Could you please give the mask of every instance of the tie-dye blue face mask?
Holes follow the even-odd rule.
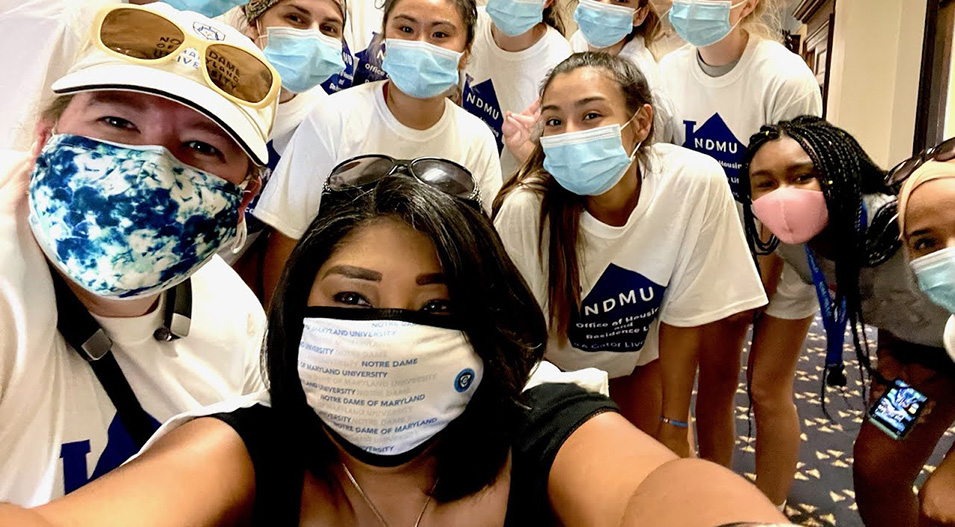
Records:
[[[181,163],[164,147],[119,145],[74,135],[53,135],[44,147],[36,162],[29,189],[29,219],[33,234],[44,252],[60,271],[85,289],[99,296],[130,298],[153,294],[169,288],[184,280],[215,254],[220,245],[235,233],[242,188],[216,176]]]

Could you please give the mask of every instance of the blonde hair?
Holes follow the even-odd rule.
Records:
[[[782,18],[781,11],[782,5],[779,0],[757,0],[756,6],[751,13],[746,16],[740,23],[740,27],[748,33],[768,40],[779,41],[782,39]]]
[[[74,97],[74,94],[70,94],[66,95],[56,95],[45,103],[42,107],[43,108],[39,115],[39,120],[49,121],[55,123],[58,121]]]

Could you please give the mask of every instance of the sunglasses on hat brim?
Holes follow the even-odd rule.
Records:
[[[206,83],[209,87],[232,102],[254,109],[259,109],[272,104],[282,86],[279,75],[271,65],[244,49],[235,45],[215,40],[203,40],[191,34],[178,23],[156,12],[134,5],[121,5],[101,10],[94,23],[92,41],[99,48],[107,53],[135,63],[150,65],[157,65],[175,60],[184,51],[190,48],[196,49],[202,64],[201,70]]]

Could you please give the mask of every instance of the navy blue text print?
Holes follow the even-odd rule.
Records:
[[[63,470],[64,494],[68,494],[118,467],[132,456],[137,453],[139,449],[116,414],[112,420],[107,432],[107,444],[95,465],[91,475],[88,469],[88,455],[91,451],[90,439],[62,444],[60,452]],[[159,429],[160,423],[150,415],[154,430]]]
[[[690,149],[709,155],[718,161],[722,166],[728,178],[734,198],[739,199],[739,172],[745,151],[745,145],[740,142],[725,123],[717,112],[698,128],[695,121],[684,121],[686,139],[683,146]]]
[[[593,352],[600,351],[623,352],[639,351],[643,346],[653,321],[657,318],[666,288],[635,272],[610,264],[581,304],[580,312],[571,317],[568,338],[573,347],[580,350]]]
[[[499,101],[491,78],[478,84],[474,84],[474,79],[467,74],[462,99],[462,107],[470,113],[482,119],[490,128],[494,136],[499,154],[503,148],[502,128],[504,119],[504,114]]]
[[[379,33],[374,33],[368,48],[356,53],[357,64],[354,69],[354,74],[353,85],[356,86],[369,82],[373,82],[388,79],[387,75],[381,67],[384,57],[385,48],[384,45],[384,40]]]
[[[331,76],[321,85],[326,93],[331,94],[348,88],[353,85],[356,59],[351,53],[347,42],[343,41],[343,47],[342,56],[345,66],[344,70],[340,73]],[[275,167],[271,164],[270,158],[270,169]]]

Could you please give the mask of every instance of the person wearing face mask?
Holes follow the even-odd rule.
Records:
[[[267,159],[266,140],[279,90],[278,76],[248,39],[226,25],[158,3],[150,6],[108,6],[98,12],[91,39],[67,74],[52,85],[56,97],[37,124],[34,152],[2,151],[0,163],[0,351],[0,500],[33,506],[71,492],[115,468],[136,452],[161,422],[180,412],[261,389],[258,353],[266,322],[260,303],[215,252],[242,236],[244,208],[258,189],[258,172]],[[239,76],[230,84],[220,68],[230,68]],[[155,44],[169,41],[179,43],[172,49]]]
[[[779,32],[765,26],[766,15],[778,11],[776,0],[674,0],[668,18],[675,32],[689,44],[665,56],[660,62],[664,91],[674,104],[674,142],[712,156],[723,166],[735,198],[739,199],[739,171],[747,140],[760,126],[803,115],[822,115],[821,95],[814,76],[802,59],[776,42]],[[779,506],[783,508],[798,460],[799,425],[792,399],[791,385],[797,359],[817,306],[812,288],[805,286],[793,271],[770,254],[759,261],[770,304],[758,315],[747,367],[758,434],[756,470],[758,485]],[[700,450],[703,457],[730,467],[736,437],[734,412],[742,346],[754,317],[750,313],[708,326],[701,358],[697,410]]]
[[[649,0],[580,0],[574,14],[579,30],[569,39],[574,51],[604,51],[630,60],[645,76],[651,89],[656,111],[654,124],[656,140],[660,142],[671,142],[673,138],[672,123],[672,103],[662,88],[659,67],[655,58],[649,49],[659,36],[661,22],[658,14]]]
[[[952,201],[955,196],[955,163],[955,140],[949,139],[938,146],[899,165],[892,173],[898,179],[905,179],[899,197],[899,225],[912,268],[923,291],[934,302],[950,313],[955,313],[955,269],[953,265],[952,248],[955,243],[955,222]],[[955,504],[951,490],[955,481],[955,456],[950,450],[944,460],[935,469],[919,490],[920,516],[934,524],[942,525],[955,523]],[[955,362],[955,314],[947,322],[943,335],[943,344],[951,360]],[[949,363],[949,384],[948,397],[937,403],[947,407],[953,406],[951,386],[953,369]]]
[[[541,97],[543,129],[540,145],[513,181],[507,184],[496,201],[495,227],[548,317],[550,333],[546,359],[565,370],[597,366],[610,374],[610,394],[630,421],[682,456],[691,455],[688,439],[689,409],[703,325],[767,303],[719,165],[710,158],[674,145],[653,142],[653,109],[646,79],[629,61],[604,53],[576,53],[556,67],[544,83]]]
[[[267,185],[270,177],[294,132],[319,100],[327,97],[325,90],[333,91],[327,86],[341,81],[340,74],[345,74],[347,51],[343,49],[344,8],[340,0],[253,0],[226,13],[221,19],[242,32],[260,47],[271,64],[279,73],[282,80],[282,89],[274,125],[270,134],[268,171],[264,174],[263,185]],[[264,223],[255,218],[254,213],[258,200],[254,199],[247,208],[250,214],[248,241],[244,252],[234,253],[226,248],[220,254],[229,264],[234,266],[261,299],[261,261],[265,250],[268,231]]]
[[[487,209],[501,185],[500,162],[492,133],[482,121],[448,100],[444,94],[458,83],[459,71],[465,64],[475,35],[476,7],[472,0],[389,0],[384,7],[384,33],[388,50],[382,65],[390,80],[366,84],[337,93],[320,102],[301,125],[283,155],[255,211],[255,215],[276,230],[270,238],[264,273],[265,295],[269,298],[291,250],[319,209],[325,175],[341,160],[364,154],[384,154],[400,159],[433,156],[449,159],[469,169],[478,179],[482,202]]]
[[[776,251],[817,294],[827,338],[826,377],[841,370],[847,324],[860,366],[871,374],[870,405],[899,379],[928,397],[931,410],[922,413],[909,432],[899,439],[882,432],[869,416],[860,429],[853,448],[854,491],[860,515],[866,526],[919,525],[919,502],[912,490],[920,471],[947,429],[955,422],[955,366],[943,348],[943,333],[950,312],[933,302],[930,275],[922,272],[932,260],[910,259],[900,247],[897,215],[902,223],[918,218],[898,205],[885,173],[872,161],[851,135],[819,118],[807,116],[765,127],[751,139],[740,175],[751,191],[751,206],[745,205],[747,233],[759,252]],[[878,329],[877,366],[871,366],[864,324]],[[950,495],[950,480],[943,473],[931,488]],[[938,508],[939,499],[923,495],[922,511]],[[755,218],[773,234],[769,239],[761,237]],[[903,229],[910,231],[911,243],[916,243],[912,224],[905,223]]]
[[[479,8],[475,42],[467,65],[461,105],[489,125],[494,134],[501,157],[502,172],[507,179],[517,170],[520,161],[504,148],[503,125],[509,114],[520,112],[537,101],[539,85],[551,69],[571,54],[571,48],[563,35],[564,25],[557,5],[551,0],[490,0],[484,8]]]
[[[178,525],[491,526],[620,526],[719,525],[742,520],[776,522],[783,516],[744,479],[703,460],[680,459],[622,418],[611,400],[571,384],[545,384],[523,391],[524,382],[543,351],[548,334],[537,302],[504,250],[491,223],[474,199],[475,181],[457,164],[435,158],[408,163],[367,156],[342,162],[330,176],[321,211],[293,253],[271,311],[266,345],[269,391],[180,415],[166,423],[137,458],[78,494],[32,511],[0,505],[0,524],[24,526]],[[421,163],[427,163],[427,179],[417,179]],[[681,506],[690,498],[696,507]]]

